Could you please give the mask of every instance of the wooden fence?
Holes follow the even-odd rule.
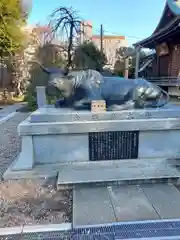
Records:
[[[4,88],[8,89],[11,88],[13,77],[12,71],[10,69],[9,70],[5,64],[1,64],[0,62],[0,89],[6,89]]]

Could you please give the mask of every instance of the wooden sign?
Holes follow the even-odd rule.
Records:
[[[139,142],[139,131],[112,131],[108,132],[90,132],[89,135],[89,160],[92,161],[100,161],[111,160],[130,159],[134,159],[138,158]]]
[[[106,111],[106,102],[103,100],[99,100],[95,101],[92,101],[91,104],[91,112],[99,112]]]

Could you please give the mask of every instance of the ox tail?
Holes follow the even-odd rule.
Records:
[[[163,96],[162,95],[163,101],[159,101],[157,108],[158,107],[162,107],[166,105],[170,100],[169,94],[158,86],[157,86],[160,90],[161,91]]]
[[[148,107],[153,108],[160,108],[166,105],[170,100],[169,94],[158,86],[156,84],[156,88],[157,87],[161,94],[161,95],[160,99],[157,99],[156,101],[149,103],[145,104],[144,107],[146,108],[150,108]]]

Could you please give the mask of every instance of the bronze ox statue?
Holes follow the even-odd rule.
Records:
[[[61,92],[62,98],[56,103],[56,107],[65,107],[79,109],[90,109],[92,99],[93,100],[106,100],[107,110],[119,110],[137,108],[159,108],[165,105],[169,102],[169,95],[159,87],[156,85],[151,83],[144,79],[127,79],[119,77],[106,77],[102,76],[99,72],[90,69],[86,70],[76,71],[71,71],[69,74],[65,75],[64,72],[56,70],[46,69],[42,67],[44,71],[50,75],[49,84],[53,86]]]

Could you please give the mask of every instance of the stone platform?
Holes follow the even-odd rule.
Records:
[[[162,182],[172,182],[176,184],[179,184],[180,173],[179,169],[174,166],[169,164],[165,159],[137,159],[139,160],[131,159],[115,161],[102,161],[86,164],[88,163],[76,163],[67,165],[60,169],[58,175],[57,186],[66,185],[73,186],[74,184],[79,185],[83,184],[106,185],[113,183],[120,185],[142,183],[146,182],[151,183]]]
[[[79,227],[91,225],[107,224],[111,224],[115,222],[131,222],[147,220],[168,219],[180,219],[180,208],[179,204],[180,198],[180,192],[174,185],[170,184],[142,184],[138,185],[113,186],[103,187],[88,187],[76,186],[73,190],[73,227]]]
[[[166,176],[169,171],[168,178],[174,177],[179,178],[179,170],[175,168],[176,174],[172,169],[167,171],[167,166],[171,168],[171,161],[180,158],[180,152],[179,141],[176,140],[180,138],[180,108],[175,106],[171,106],[159,109],[138,110],[111,112],[104,112],[94,113],[87,111],[77,111],[70,109],[56,109],[52,106],[48,106],[37,110],[18,126],[18,132],[22,139],[22,149],[19,156],[5,174],[6,178],[16,175],[17,172],[30,172],[38,168],[42,169],[48,168],[50,172],[51,166],[60,166],[56,170],[62,173],[58,176],[66,176],[66,171],[64,166],[81,165],[84,169],[88,166],[107,165],[118,161],[119,170],[115,167],[112,171],[107,174],[107,181],[111,180],[116,181],[124,179],[130,180],[131,175],[121,175],[123,163],[133,162],[134,168],[138,166],[139,171],[143,172],[151,162],[161,161],[161,177]],[[157,175],[148,169],[147,173],[150,179],[155,179]],[[71,178],[62,180],[70,183],[78,179],[72,177],[78,172],[71,174]],[[93,167],[94,175],[99,176],[98,170]],[[148,163],[145,168],[139,168],[141,164]],[[81,171],[79,176],[83,177],[83,171]],[[137,176],[142,176],[137,172]],[[117,177],[112,179],[112,175]],[[148,176],[143,176],[144,180]],[[98,176],[95,180],[99,181]],[[103,171],[108,171],[108,168]],[[90,173],[87,172],[88,177]]]
[[[50,105],[39,109],[31,114],[29,121],[32,123],[56,122],[70,122],[93,121],[97,121],[120,120],[142,119],[146,119],[153,118],[151,119],[163,118],[180,118],[180,107],[176,105],[170,103],[168,104],[162,108],[154,109],[151,108],[147,109],[125,110],[121,111],[115,111],[92,113],[88,110],[76,111],[72,109],[61,108],[54,108],[54,107]]]
[[[68,186],[71,188],[74,184],[79,185],[83,184],[86,185],[92,184],[95,185],[107,186],[109,184],[119,184],[117,185],[148,183],[173,183],[179,185],[180,172],[178,168],[173,165],[169,164],[166,159],[152,159],[130,160],[130,159],[118,161],[107,161],[87,162],[77,163],[79,162],[52,164],[39,164],[35,165],[31,170],[14,170],[19,160],[18,157],[3,175],[4,180],[13,179],[21,179],[25,178],[32,179],[48,178],[57,177],[57,187],[61,188],[62,184]]]

